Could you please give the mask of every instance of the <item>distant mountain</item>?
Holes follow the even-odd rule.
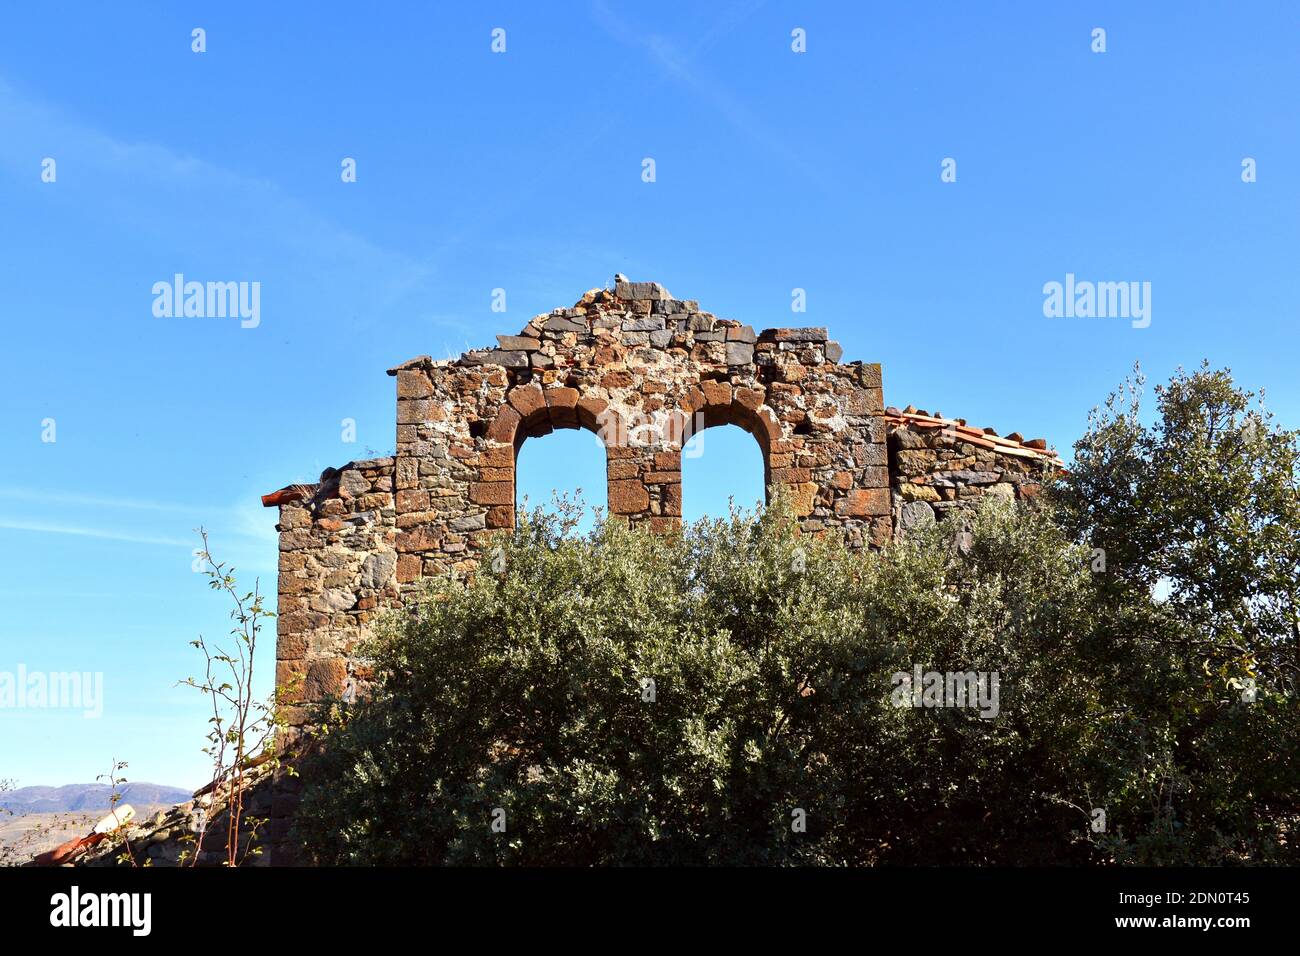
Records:
[[[112,789],[106,784],[71,784],[57,787],[45,786],[32,786],[0,793],[0,809],[7,809],[16,814],[85,811],[109,811]],[[120,802],[135,805],[172,805],[189,800],[193,794],[192,790],[143,782],[133,782],[122,786]]]

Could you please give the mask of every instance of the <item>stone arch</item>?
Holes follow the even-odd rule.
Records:
[[[773,492],[772,448],[780,441],[782,432],[780,423],[771,407],[767,405],[767,389],[760,384],[752,386],[733,386],[730,382],[714,379],[705,379],[688,392],[682,406],[687,413],[683,429],[682,448],[697,434],[711,427],[735,425],[753,436],[758,444],[763,462],[765,501],[770,502]]]
[[[485,439],[494,445],[493,464],[480,466],[477,493],[482,503],[496,510],[488,524],[497,528],[513,528],[516,522],[517,468],[519,451],[527,439],[543,437],[556,429],[582,429],[590,431],[603,441],[602,418],[608,404],[601,399],[581,397],[577,389],[560,385],[545,388],[536,380],[516,384],[505,393],[504,399],[484,432]]]
[[[842,528],[853,545],[882,544],[892,533],[879,365],[840,364],[842,351],[823,328],[755,330],[701,310],[694,300],[677,300],[658,284],[617,282],[613,289],[590,290],[573,306],[536,316],[516,335],[497,335],[498,346],[439,361],[422,355],[389,371],[397,377],[397,441],[393,485],[397,495],[398,583],[404,586],[428,574],[472,572],[495,530],[515,525],[516,454],[524,439],[558,428],[586,428],[600,436],[606,449],[606,497],[609,514],[659,531],[680,527],[682,513],[681,448],[698,429],[733,423],[755,437],[763,459],[765,491],[790,490],[804,530]]]

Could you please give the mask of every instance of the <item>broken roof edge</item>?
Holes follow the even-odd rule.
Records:
[[[270,493],[262,495],[261,499],[263,507],[273,507],[298,501],[305,500],[314,494],[317,486],[296,484],[287,486]]]
[[[409,369],[427,367],[434,364],[431,356],[427,355],[420,355],[387,369],[388,376],[395,376],[401,371]]]
[[[263,507],[271,507],[308,499],[316,495],[326,483],[337,480],[342,472],[352,469],[384,469],[394,467],[396,460],[395,456],[382,456],[382,457],[349,461],[338,468],[330,467],[325,469],[316,483],[294,483],[261,496]]]
[[[902,410],[892,406],[885,409],[884,416],[888,424],[924,430],[947,430],[958,440],[1014,457],[1029,458],[1045,462],[1064,470],[1064,463],[1055,448],[1049,448],[1044,438],[1026,439],[1015,431],[1004,437],[998,435],[993,428],[979,428],[968,425],[966,419],[948,419],[937,413],[932,415],[926,411],[909,406]]]

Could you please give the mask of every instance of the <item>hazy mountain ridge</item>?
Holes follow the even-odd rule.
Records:
[[[15,814],[86,811],[107,811],[110,807],[112,788],[104,784],[69,784],[61,786],[29,786],[0,794],[0,810],[8,810]],[[172,805],[191,799],[193,790],[144,782],[133,782],[122,786],[120,803],[136,805]]]

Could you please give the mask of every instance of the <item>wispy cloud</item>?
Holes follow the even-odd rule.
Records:
[[[0,517],[0,529],[14,530],[34,533],[66,535],[120,541],[138,544],[192,548],[192,542],[179,539],[79,526],[29,521]]]
[[[83,507],[109,512],[124,511],[139,515],[151,513],[159,515],[185,516],[195,529],[202,525],[223,538],[246,539],[257,544],[276,541],[275,515],[254,502],[241,499],[233,505],[217,506],[15,487],[0,488],[0,499],[40,506],[50,506],[61,509]],[[0,527],[23,531],[70,534],[150,544],[180,544],[191,548],[195,541],[179,541],[164,535],[143,533],[22,517],[0,518]]]
[[[85,186],[82,196],[103,197],[98,212],[110,216],[117,226],[163,235],[179,261],[189,247],[225,247],[216,240],[225,226],[242,241],[245,222],[256,221],[265,247],[255,260],[292,263],[319,287],[339,290],[372,306],[377,313],[423,288],[434,278],[435,264],[373,241],[323,214],[276,182],[188,154],[164,144],[118,138],[0,79],[0,164],[16,172],[31,166],[33,156],[56,155],[61,180],[69,169],[68,180]],[[177,204],[193,200],[223,212],[205,219],[205,230],[179,233],[173,228]]]
[[[137,510],[179,514],[199,514],[209,509],[203,507],[155,500],[111,497],[16,487],[0,488],[0,499],[7,499],[58,505],[86,506],[115,509]]]
[[[776,134],[754,111],[722,84],[709,78],[694,65],[702,53],[744,21],[752,17],[763,4],[762,0],[749,0],[728,7],[711,28],[703,32],[693,44],[687,45],[663,34],[632,27],[602,2],[593,3],[592,10],[597,24],[609,35],[621,43],[642,50],[657,67],[662,76],[687,88],[702,101],[708,103],[731,127],[761,148],[794,167],[821,188],[832,190],[834,186],[827,174],[790,146],[788,133]]]

